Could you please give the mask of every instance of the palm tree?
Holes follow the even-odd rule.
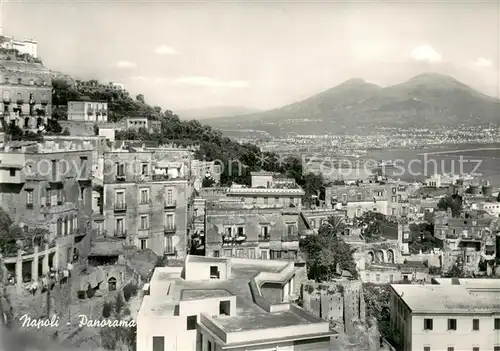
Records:
[[[343,233],[345,226],[346,228],[345,222],[345,218],[340,216],[331,216],[320,226],[319,231],[319,235],[325,236],[331,238],[336,237]]]

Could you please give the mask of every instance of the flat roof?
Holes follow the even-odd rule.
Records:
[[[391,284],[392,289],[395,291],[414,313],[444,313],[449,314],[474,313],[496,313],[500,312],[500,301],[492,295],[490,296],[480,296],[470,293],[467,289],[460,285],[420,285],[398,284]]]
[[[182,299],[182,292],[188,290],[203,291],[218,291],[223,290],[236,297],[237,313],[247,315],[266,313],[261,307],[254,303],[249,283],[257,275],[262,272],[276,273],[286,267],[289,262],[283,261],[283,265],[249,264],[231,263],[231,277],[227,280],[206,280],[186,281],[181,276],[181,271],[180,267],[162,267],[156,268],[151,281],[151,290],[157,291],[158,290],[165,292],[173,287],[173,291],[170,292],[171,300],[167,300],[164,292],[163,299],[153,294],[145,296],[141,308],[141,314],[152,315],[158,317],[165,316],[166,314],[173,315],[175,307]],[[200,262],[205,262],[209,263],[208,257],[200,257],[190,256],[190,260],[194,259]],[[207,292],[207,294],[212,296],[218,293]],[[167,305],[172,306],[167,309]],[[221,262],[219,258],[217,262]],[[200,299],[204,299],[203,295]]]
[[[234,296],[229,291],[222,289],[205,290],[201,289],[185,289],[180,291],[182,292],[180,297],[182,301],[197,300],[208,298],[212,298],[225,297]]]
[[[209,319],[213,322],[222,330],[226,333],[231,333],[236,332],[253,330],[269,328],[284,327],[296,325],[319,323],[324,323],[325,321],[308,313],[299,313],[303,311],[294,308],[289,309],[291,310],[271,313],[252,313],[233,316],[215,316]]]

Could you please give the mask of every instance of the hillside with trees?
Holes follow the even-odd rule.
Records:
[[[94,80],[74,84],[64,79],[54,79],[53,84],[53,118],[57,120],[67,120],[67,102],[73,100],[80,100],[84,99],[108,101],[108,121],[119,121],[124,118],[140,116],[161,121],[161,130],[150,134],[145,130],[136,130],[118,131],[116,136],[117,140],[138,140],[151,142],[157,145],[171,143],[181,146],[200,146],[195,155],[199,160],[214,161],[223,166],[223,171],[221,177],[221,185],[228,185],[235,183],[249,185],[251,180],[250,172],[262,170],[282,173],[294,179],[306,192],[306,203],[312,203],[313,196],[317,196],[323,183],[323,179],[319,176],[312,174],[303,174],[302,162],[299,158],[289,157],[284,159],[277,154],[269,152],[262,153],[257,146],[250,144],[241,144],[230,138],[226,137],[219,131],[207,125],[203,125],[195,120],[181,121],[179,117],[170,110],[163,111],[161,107],[148,105],[143,94],[137,95],[134,100],[126,90],[116,89],[108,85],[100,84]]]

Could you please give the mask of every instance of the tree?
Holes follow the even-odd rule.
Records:
[[[360,216],[355,218],[356,225],[362,227],[362,233],[364,237],[370,240],[372,239],[374,240],[386,235],[388,236],[390,231],[393,230],[396,224],[390,221],[383,213],[369,211],[364,213]]]
[[[107,326],[100,329],[100,334],[102,347],[108,350],[117,350],[124,351],[135,350],[136,342],[136,327],[111,327]],[[122,295],[118,294],[114,302],[110,302],[112,307],[107,307],[105,311],[103,307],[103,318],[109,318],[115,320],[131,320],[130,311],[125,305]],[[109,316],[108,317],[104,317],[104,313]]]
[[[411,235],[410,237],[409,248],[412,254],[416,254],[421,253],[426,253],[430,251],[434,248],[441,248],[443,243],[434,237],[434,225],[427,223],[418,223],[420,224],[411,223],[409,227]]]
[[[215,180],[210,176],[205,176],[202,181],[202,188],[211,187],[215,184]]]
[[[308,274],[309,278],[319,282],[330,280],[341,273],[345,269],[356,279],[358,275],[356,265],[353,256],[354,250],[340,238],[343,228],[343,223],[338,217],[332,217],[324,224],[320,228],[318,235],[311,235],[301,240],[299,244],[301,251],[305,253],[308,267],[309,269]]]
[[[395,345],[399,345],[400,341],[400,335],[391,325],[391,316],[390,295],[391,297],[390,286],[387,284],[382,284],[378,285],[370,283],[363,283],[363,292],[366,309],[366,315],[375,319],[378,323],[378,328],[381,335]]]
[[[136,96],[136,100],[142,103],[145,103],[144,96],[143,94],[140,94]]]
[[[322,174],[307,173],[303,178],[303,187],[305,194],[304,202],[311,205],[316,203],[320,193],[321,189],[324,185],[324,180]]]
[[[446,211],[446,210],[450,209],[452,213],[452,216],[456,217],[460,215],[462,211],[463,203],[462,197],[459,195],[449,195],[440,199],[437,205],[438,209]]]

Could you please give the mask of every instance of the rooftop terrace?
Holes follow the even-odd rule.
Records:
[[[458,285],[398,285],[394,284],[390,286],[395,291],[414,313],[437,313],[452,314],[475,313],[483,313],[487,314],[496,313],[500,313],[500,302],[494,295],[488,296],[484,296],[471,292],[462,286]]]

